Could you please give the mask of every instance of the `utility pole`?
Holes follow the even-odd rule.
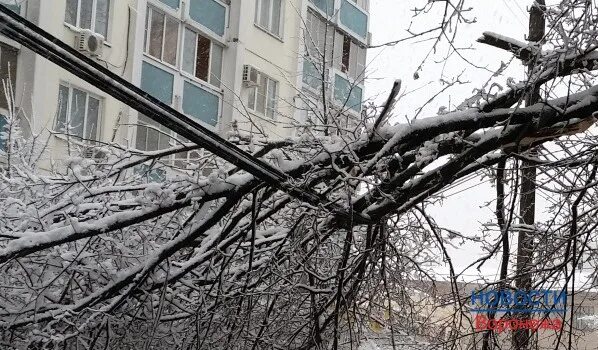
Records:
[[[518,233],[518,244],[516,268],[515,287],[519,290],[530,291],[532,286],[532,277],[530,273],[533,261],[533,232],[530,232],[528,228],[534,225],[535,221],[536,177],[536,167],[532,162],[526,161],[522,161],[520,196],[520,222],[523,226]],[[528,42],[533,43],[537,43],[541,41],[545,33],[545,0],[535,0],[530,10]],[[518,350],[525,350],[529,348],[530,331],[525,329],[514,330],[512,341],[513,349]],[[540,87],[534,85],[531,90],[527,95],[525,100],[526,106],[532,105],[540,101]],[[528,64],[528,74],[531,78],[535,63],[533,55]],[[516,313],[517,317],[521,319],[527,319],[531,315],[524,313]],[[535,152],[531,149],[529,153],[533,154]],[[530,80],[531,85],[535,83]]]

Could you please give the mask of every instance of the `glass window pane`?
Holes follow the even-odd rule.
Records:
[[[205,81],[208,81],[208,76],[210,60],[210,55],[211,41],[208,39],[200,35],[197,35],[197,47],[196,66],[196,70],[195,75],[196,77]]]
[[[162,55],[162,46],[164,27],[164,14],[157,11],[151,10],[151,18],[149,36],[150,34],[149,45],[149,54],[154,57],[161,59]]]
[[[182,69],[186,72],[190,74],[194,74],[195,53],[196,43],[196,34],[191,29],[185,28],[183,48],[183,56]]]
[[[163,59],[166,62],[172,65],[176,65],[177,52],[178,34],[179,22],[172,18],[167,15],[166,20]]]
[[[185,81],[183,95],[183,109],[184,113],[189,115],[206,123],[213,126],[217,124],[219,116],[219,97],[207,91],[188,82]]]
[[[70,134],[79,136],[83,138],[84,122],[86,111],[86,104],[87,94],[83,91],[76,89],[72,89],[71,104],[70,116],[69,121],[69,126]]]
[[[224,35],[226,23],[226,7],[219,3],[213,0],[195,0],[190,2],[189,14],[191,18],[220,36]]]
[[[159,149],[160,135],[159,131],[154,127],[150,126],[149,124],[147,128],[146,126],[147,134],[147,138],[146,151],[154,151]]]
[[[93,4],[93,0],[81,0],[80,20],[79,27],[85,29],[91,29],[92,18]]]
[[[69,88],[60,84],[59,89],[58,102],[56,114],[57,121],[55,130],[61,132],[66,132],[67,130],[66,126],[67,122],[68,102]]]
[[[174,75],[169,73],[146,62],[143,62],[142,67],[142,74],[140,87],[154,97],[168,105],[172,104],[173,89],[174,79]]]
[[[5,130],[6,122],[6,118],[5,116],[0,114],[0,150],[6,150],[6,147],[5,147],[8,136],[7,133],[6,135],[7,130]]]
[[[141,114],[140,117],[136,131],[136,148],[140,150],[146,150],[147,146],[147,129],[143,123],[141,121]]]
[[[313,89],[317,90],[321,90],[322,86],[322,75],[319,71],[317,66],[309,60],[305,59],[303,65],[303,83],[304,83]]]
[[[250,88],[248,92],[248,108],[251,110],[255,110],[256,89],[257,90],[258,89],[254,88]]]
[[[222,66],[223,48],[218,45],[212,45],[211,68],[210,83],[216,86],[220,86],[221,74],[222,70]]]
[[[341,5],[340,14],[340,19],[341,23],[363,39],[365,39],[367,35],[367,15],[365,14],[347,0],[343,0]]]
[[[256,111],[262,114],[265,114],[266,97],[267,91],[267,82],[268,78],[267,77],[262,75],[257,91],[256,107]]]
[[[16,83],[17,65],[18,51],[12,47],[6,44],[0,43],[0,108],[8,109],[7,93],[10,96],[15,94]],[[4,86],[3,82],[11,86],[13,91],[5,91]]]
[[[335,75],[334,97],[336,101],[348,108],[350,108],[356,111],[361,111],[362,97],[362,90],[359,86],[353,85],[347,80],[342,77],[338,75]]]
[[[99,122],[100,102],[97,98],[89,97],[88,103],[87,116],[85,131],[85,138],[92,140],[97,140],[97,133],[99,129]]]
[[[20,15],[21,9],[21,3],[24,1],[20,0],[0,0],[0,4],[1,4],[7,8],[11,11],[15,13]]]
[[[268,79],[268,89],[267,104],[267,108],[266,115],[271,118],[275,117],[276,106],[277,92],[277,82],[274,81],[270,79]]]
[[[179,1],[181,0],[160,0],[160,1],[168,6],[172,7],[174,9],[178,9],[180,5],[179,6]]]
[[[107,38],[107,33],[109,13],[109,6],[110,0],[97,0],[96,7],[96,11],[95,32],[104,36],[104,38]]]
[[[273,2],[272,13],[271,28],[270,28],[272,33],[276,35],[280,36],[281,12],[281,0],[272,0]]]
[[[261,0],[260,14],[259,19],[259,25],[263,27],[264,28],[268,28],[269,23],[270,7],[270,0]]]
[[[334,11],[334,0],[310,0],[313,4],[328,15],[330,16],[333,15]]]
[[[77,20],[78,4],[78,0],[67,0],[66,6],[65,17],[65,22],[74,26],[77,26]]]
[[[343,40],[342,57],[341,71],[346,73],[349,68],[350,64],[351,46],[351,40],[349,36],[345,35]]]

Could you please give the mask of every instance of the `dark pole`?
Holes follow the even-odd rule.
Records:
[[[532,277],[530,273],[533,261],[533,247],[534,237],[533,232],[529,232],[528,228],[535,224],[536,178],[536,166],[531,162],[527,161],[523,161],[521,170],[520,221],[523,226],[518,233],[518,244],[515,283],[515,287],[519,290],[529,291],[532,286]],[[530,10],[528,42],[537,43],[541,41],[545,33],[545,0],[535,0]],[[525,329],[519,329],[514,332],[512,340],[513,348],[517,350],[524,350],[529,348],[530,331]],[[526,105],[529,106],[539,102],[540,96],[539,86],[533,86],[530,93],[526,97]],[[528,63],[528,73],[531,78],[535,63],[533,56]],[[530,315],[526,313],[520,313],[516,315],[522,319],[529,319]],[[535,84],[530,79],[530,84]],[[530,153],[535,153],[532,149]]]

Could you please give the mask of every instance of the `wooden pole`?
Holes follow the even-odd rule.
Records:
[[[530,273],[533,262],[533,233],[529,229],[535,224],[536,180],[536,168],[534,163],[527,161],[523,161],[521,170],[520,207],[520,222],[522,226],[518,233],[518,244],[515,281],[515,287],[519,290],[524,290],[529,291],[532,286],[532,277]],[[545,34],[545,0],[536,0],[530,10],[528,41],[534,43],[540,42]],[[525,328],[514,331],[512,342],[513,348],[517,350],[529,349],[530,332]],[[526,105],[529,106],[539,102],[540,98],[539,86],[533,86],[532,90],[526,97]],[[528,73],[531,78],[534,69],[535,61],[533,57],[528,63]],[[531,315],[527,313],[516,313],[517,317],[521,319],[528,319]],[[534,154],[534,150],[530,150],[530,154]],[[535,83],[531,80],[530,85]]]

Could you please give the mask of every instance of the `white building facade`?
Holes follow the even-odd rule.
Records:
[[[226,138],[235,135],[243,139],[253,138],[275,140],[295,135],[306,124],[331,124],[326,115],[358,117],[363,105],[366,51],[369,38],[369,0],[0,0],[4,4],[66,43],[71,43],[113,72],[132,82],[150,94]],[[113,142],[142,150],[155,150],[170,147],[178,137],[115,99],[7,38],[0,36],[0,73],[3,80],[10,79],[15,94],[13,104],[35,134],[53,131],[49,143],[53,160],[65,157],[66,140]],[[84,46],[76,38],[98,37],[101,48]],[[0,114],[7,115],[9,106],[1,91]],[[188,153],[173,158],[183,161],[192,158]]]

